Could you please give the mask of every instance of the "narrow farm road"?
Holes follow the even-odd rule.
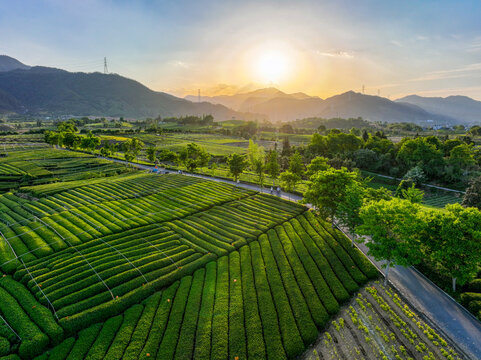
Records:
[[[422,314],[448,337],[452,339],[472,360],[481,359],[481,323],[465,309],[425,277],[412,267],[394,266],[390,271],[390,281],[395,288]],[[262,188],[253,184],[235,183],[234,181],[195,174],[183,173],[185,175],[208,179],[214,181],[227,183],[248,189],[266,193],[270,193],[270,189]],[[298,201],[302,199],[301,196],[282,192],[280,197],[293,201]],[[140,169],[151,170],[153,167],[139,164],[132,164]],[[377,261],[368,256],[375,265],[381,270],[383,261]],[[367,247],[363,244],[357,244],[360,250],[367,254]],[[105,158],[117,162],[126,163],[122,160]],[[170,173],[175,173],[175,171],[166,170]]]
[[[415,308],[440,329],[443,333],[454,341],[466,354],[471,359],[481,359],[481,323],[465,309],[413,267],[395,266],[390,269],[389,279],[391,283]],[[372,257],[368,256],[375,265],[382,271],[381,266],[385,261],[376,261]],[[358,248],[366,254],[368,250],[365,244],[357,244]]]

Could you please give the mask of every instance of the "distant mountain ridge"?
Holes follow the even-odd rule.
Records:
[[[429,126],[480,123],[481,102],[462,96],[453,96],[446,98],[425,98],[414,95],[393,101],[381,97],[362,94],[351,91],[324,99],[301,93],[288,94],[272,87],[237,94],[208,97],[202,97],[200,103],[196,96],[190,95],[184,99],[162,92],[156,92],[136,81],[114,74],[70,72],[58,69],[38,66],[31,67],[3,54],[0,58],[0,113],[11,113],[54,116],[67,115],[87,116],[89,115],[139,118],[160,116],[164,117],[211,114],[218,121],[235,119],[250,120],[262,120],[267,119],[273,122],[282,122],[311,117],[333,118],[337,117],[348,118],[362,117],[370,121],[401,122],[412,122]]]
[[[241,119],[249,118],[244,115],[221,105],[215,105],[207,102],[195,103],[174,96],[166,93],[153,91],[136,81],[114,74],[90,73],[73,73],[58,69],[37,66],[25,69],[16,69],[8,71],[0,72],[0,113],[14,113],[38,115],[71,115],[86,116],[90,115],[128,117],[136,118],[143,117],[155,117],[159,115],[163,117],[193,115],[212,114],[216,120]]]
[[[351,91],[324,99],[307,95],[303,93],[287,94],[275,88],[267,88],[249,92],[226,96],[202,97],[201,100],[224,105],[239,111],[264,114],[272,121],[276,122],[283,121],[290,121],[310,117],[335,118],[333,117],[352,118],[362,117],[367,120],[374,121],[399,122],[415,122],[426,125],[431,125],[441,123],[457,124],[464,120],[441,113],[434,113],[414,104],[394,102],[382,97],[362,94]],[[191,95],[185,97],[194,101],[195,97]]]
[[[26,65],[15,59],[6,55],[0,55],[0,72],[5,72],[18,69],[23,69],[25,70],[30,68],[30,66]]]
[[[481,102],[465,96],[455,95],[457,96],[449,96],[444,98],[440,97],[423,97],[416,95],[410,95],[396,100],[395,101],[399,103],[409,103],[421,107],[427,111],[432,113],[445,115],[457,119],[462,120],[467,123],[481,123]]]

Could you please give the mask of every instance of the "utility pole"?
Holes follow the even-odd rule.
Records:
[[[107,59],[108,58],[104,57],[104,74],[108,74]]]

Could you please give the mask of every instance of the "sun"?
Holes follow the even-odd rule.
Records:
[[[254,64],[256,75],[259,81],[270,83],[278,83],[286,78],[289,72],[289,60],[287,56],[282,52],[278,50],[269,50],[259,54]]]

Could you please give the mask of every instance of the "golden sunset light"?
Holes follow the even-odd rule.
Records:
[[[481,0],[174,0],[0,0],[0,360],[441,360],[481,360]]]

